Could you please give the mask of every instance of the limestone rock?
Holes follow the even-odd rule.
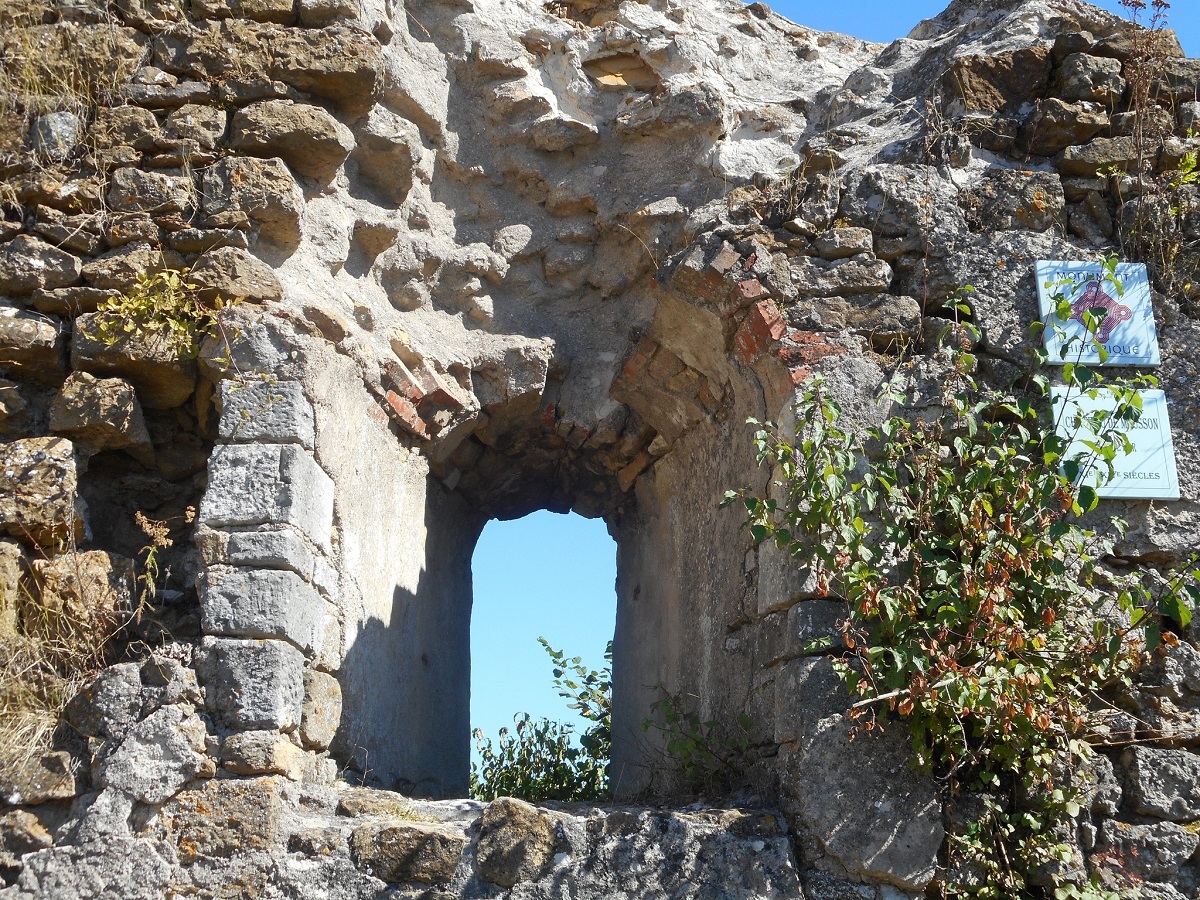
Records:
[[[1179,869],[1195,852],[1200,845],[1200,837],[1171,822],[1159,822],[1143,825],[1133,825],[1109,819],[1101,827],[1101,842],[1092,860],[1093,867],[1103,872],[1111,872],[1121,877],[1131,876],[1151,881],[1166,881],[1178,873]]]
[[[206,634],[255,638],[279,638],[289,641],[307,654],[315,654],[324,630],[325,604],[315,590],[296,574],[287,571],[226,569],[209,569],[201,577],[199,586],[203,626]]]
[[[190,271],[188,277],[190,282],[196,285],[200,297],[208,301],[218,300],[227,301],[243,300],[259,303],[278,301],[282,298],[282,289],[273,269],[243,249],[231,247],[220,247],[204,253]]]
[[[38,559],[30,563],[41,608],[100,634],[113,632],[135,608],[136,574],[133,560],[109,552],[92,550],[63,553],[51,559]]]
[[[58,111],[36,116],[30,130],[30,145],[34,152],[44,159],[57,162],[65,160],[72,152],[82,139],[84,131],[83,125],[74,113],[67,111]]]
[[[298,89],[332,101],[344,108],[360,110],[371,105],[379,93],[379,72],[383,69],[380,44],[371,34],[339,24],[320,29],[292,29],[273,24],[262,24],[233,20],[223,20],[219,23],[204,23],[183,39],[166,43],[162,48],[164,66],[194,77],[236,76],[249,72],[281,81]]]
[[[99,336],[97,317],[108,314],[99,311],[77,317],[71,345],[72,368],[98,376],[116,376],[132,384],[142,405],[151,409],[167,409],[179,406],[191,396],[195,388],[196,365],[193,359],[184,358],[163,338],[149,334],[130,333],[110,345]]]
[[[993,113],[1016,106],[1031,96],[1037,96],[1045,89],[1051,74],[1050,47],[1035,46],[1026,49],[983,55],[972,55],[959,58],[943,78],[943,92],[950,104],[959,103],[965,112],[978,112]]]
[[[95,118],[89,136],[92,143],[99,150],[104,151],[123,146],[133,149],[145,151],[154,147],[154,138],[159,128],[159,121],[150,110],[135,106],[102,106],[97,109]]]
[[[250,105],[235,115],[232,125],[231,148],[252,155],[281,158],[297,173],[324,183],[333,175],[354,146],[353,137],[348,129],[320,107],[283,100],[272,100]]]
[[[1057,170],[1064,175],[1094,176],[1102,169],[1110,166],[1122,170],[1130,167],[1137,158],[1136,148],[1132,139],[1128,137],[1097,138],[1085,145],[1066,147],[1055,159]]]
[[[107,196],[109,207],[117,212],[167,213],[184,211],[194,206],[194,190],[191,180],[183,176],[159,172],[145,171],[130,167],[124,167],[116,170],[110,179]]]
[[[206,638],[197,670],[204,692],[207,707],[224,725],[242,730],[263,729],[290,731],[300,723],[303,697],[303,654],[289,643],[275,640],[244,640],[228,638]]]
[[[305,451],[293,444],[222,445],[214,450],[209,464],[209,486],[200,505],[199,521],[214,527],[274,524],[295,526],[319,547],[328,549],[333,515],[333,483]]]
[[[225,111],[219,107],[197,104],[186,104],[172,111],[164,121],[156,139],[156,145],[162,150],[183,149],[193,152],[215,150],[223,137],[227,126],[227,117]]]
[[[295,381],[260,381],[242,385],[223,382],[221,387],[219,433],[222,440],[239,443],[296,443],[311,451],[315,445],[315,428],[313,408],[305,396],[302,385]]]
[[[988,174],[973,188],[964,192],[963,200],[968,212],[968,218],[974,230],[984,230],[1025,228],[1040,232],[1062,224],[1065,216],[1065,198],[1060,178],[1053,173],[1027,173],[1008,170]]]
[[[1109,106],[1114,105],[1124,93],[1127,84],[1121,75],[1122,67],[1119,60],[1076,53],[1064,58],[1058,73],[1059,85],[1059,96],[1068,101],[1093,101]]]
[[[1124,752],[1122,760],[1127,776],[1131,806],[1137,813],[1180,822],[1189,822],[1200,819],[1200,755],[1185,751],[1135,745]]]
[[[16,636],[19,593],[21,579],[25,562],[23,553],[19,544],[9,540],[0,540],[0,641],[10,641]]]
[[[34,806],[57,800],[72,799],[76,794],[76,781],[70,755],[64,751],[55,751],[31,759],[14,772],[7,770],[0,774],[0,797],[6,803],[13,805],[29,805]]]
[[[1085,144],[1110,125],[1109,116],[1103,109],[1091,104],[1067,102],[1057,98],[1047,98],[1039,103],[1035,112],[1024,126],[1023,139],[1031,152],[1041,156],[1053,156],[1070,146]]]
[[[175,842],[180,861],[186,864],[202,858],[228,858],[240,853],[269,849],[282,842],[281,823],[283,808],[280,783],[274,777],[230,780],[212,779],[197,789],[181,791],[163,810],[168,822],[168,833]]]
[[[204,769],[205,729],[197,715],[181,706],[165,706],[152,713],[127,731],[119,746],[101,761],[96,772],[97,786],[115,789],[141,802],[156,805],[163,804]]]
[[[342,691],[339,682],[331,675],[311,669],[304,672],[305,699],[303,704],[300,736],[305,746],[319,750],[327,749],[332,742],[341,721],[342,705]]]
[[[359,826],[352,834],[350,841],[351,854],[355,862],[385,882],[392,883],[415,882],[429,884],[445,884],[451,880],[467,842],[464,836],[442,828],[416,823],[398,822],[393,824],[371,824]]]
[[[106,668],[69,701],[65,711],[66,720],[83,735],[91,737],[121,739],[129,728],[138,720],[142,709],[142,687],[139,669],[137,663],[123,663]]]
[[[142,411],[132,385],[121,379],[98,379],[85,372],[76,372],[69,375],[51,409],[50,431],[68,438],[92,453],[110,450],[124,450],[147,465],[153,461],[153,449]]]
[[[60,324],[48,316],[16,308],[0,306],[0,371],[11,372],[45,383],[56,383],[62,379],[64,372],[64,334]]]
[[[818,236],[815,241],[815,247],[822,258],[831,261],[851,257],[861,253],[873,253],[873,236],[868,228],[835,228]]]
[[[352,155],[360,175],[370,187],[391,203],[398,205],[404,201],[412,187],[415,171],[422,152],[421,136],[416,126],[381,106],[372,109],[365,123],[358,131],[358,144]]]
[[[172,868],[156,851],[152,842],[130,837],[112,836],[80,845],[55,847],[31,853],[24,857],[22,870],[13,888],[4,892],[6,900],[39,900],[50,897],[93,898],[97,900],[159,900],[165,894]]]
[[[785,791],[803,840],[816,841],[816,847],[853,877],[882,881],[908,891],[920,891],[933,877],[944,834],[940,799],[931,779],[914,774],[908,767],[909,748],[907,737],[898,728],[849,740],[847,716],[833,710],[845,709],[846,697],[826,660],[798,660],[797,664],[809,671],[816,690],[790,696],[804,696],[806,704],[822,703],[831,714],[819,719],[818,706],[800,723],[795,749],[787,750]]]
[[[40,288],[49,289],[72,286],[79,283],[82,264],[78,258],[30,235],[20,235],[0,247],[0,294],[27,295]]]
[[[202,185],[202,202],[204,211],[211,217],[232,213],[243,213],[256,225],[259,237],[266,242],[292,248],[299,241],[299,225],[303,199],[293,177],[282,160],[230,157],[220,160],[205,170]]]
[[[224,768],[233,773],[241,775],[281,775],[293,780],[299,780],[304,770],[304,752],[285,736],[273,731],[248,731],[230,735],[222,742],[221,757]]]
[[[482,878],[509,889],[519,883],[538,879],[554,854],[556,835],[553,823],[531,805],[511,798],[499,798],[490,804],[483,813],[477,855],[477,865]]]
[[[893,272],[885,261],[862,256],[828,262],[807,257],[797,257],[790,265],[792,279],[798,293],[802,296],[829,296],[880,293],[890,288]]]
[[[17,869],[20,865],[20,858],[29,852],[45,849],[52,845],[53,838],[36,816],[26,810],[14,809],[0,816],[0,866]]]
[[[164,267],[162,252],[146,242],[134,241],[108,252],[84,264],[82,272],[84,280],[92,289],[126,291],[137,283],[139,275],[161,271]]]
[[[261,22],[289,23],[294,19],[293,4],[288,0],[190,0],[191,9],[199,16],[205,18],[241,18]]]
[[[85,533],[84,504],[77,492],[77,463],[74,444],[59,437],[26,439],[10,442],[0,448],[0,530],[20,540],[29,540],[47,546],[73,537],[82,540]]]

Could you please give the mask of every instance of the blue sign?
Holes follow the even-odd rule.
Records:
[[[1082,467],[1081,483],[1095,488],[1099,497],[1106,499],[1179,499],[1180,493],[1166,399],[1162,390],[1141,390],[1142,410],[1138,421],[1128,424],[1116,424],[1116,399],[1104,390],[1095,399],[1081,396],[1077,388],[1070,392],[1064,387],[1051,387],[1051,401],[1056,433],[1070,442],[1063,458],[1078,459]],[[1105,484],[1097,487],[1099,479],[1108,472],[1106,465],[1095,458],[1083,442],[1096,439],[1092,428],[1083,423],[1092,419],[1097,411],[1103,428],[1111,424],[1124,433],[1134,447],[1128,455],[1119,451],[1113,461],[1114,477]]]
[[[1035,268],[1041,318],[1045,326],[1044,338],[1049,364],[1077,363],[1114,366],[1159,366],[1161,362],[1148,275],[1144,264],[1120,263],[1111,277],[1100,262],[1038,261]],[[1057,313],[1064,302],[1070,309],[1064,318]],[[1108,353],[1103,362],[1097,343]],[[1095,331],[1089,335],[1088,323]]]

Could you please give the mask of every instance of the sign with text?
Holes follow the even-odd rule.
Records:
[[[1114,461],[1115,477],[1105,485],[1096,488],[1098,497],[1106,499],[1179,499],[1180,495],[1165,393],[1160,390],[1141,390],[1142,412],[1137,422],[1125,425],[1123,429],[1133,446],[1133,453],[1118,452]],[[1054,386],[1051,390],[1052,411],[1057,435],[1072,441],[1066,453],[1066,459],[1088,451],[1082,441],[1095,439],[1088,429],[1077,430],[1073,422],[1078,411],[1087,417],[1098,411],[1115,414],[1116,399],[1105,391],[1094,400],[1074,392],[1068,397],[1068,389]],[[1108,470],[1103,463],[1089,465],[1085,456],[1080,460],[1089,472],[1081,483],[1096,487],[1098,475]]]
[[[1035,268],[1041,318],[1045,325],[1044,340],[1051,364],[1077,363],[1116,366],[1158,366],[1161,362],[1148,276],[1145,264],[1118,263],[1111,278],[1100,262],[1038,261]],[[1096,340],[1108,352],[1108,358],[1102,363],[1097,347],[1089,338],[1086,324],[1088,316],[1092,319]],[[1059,317],[1057,307],[1064,299],[1071,308],[1066,318]]]

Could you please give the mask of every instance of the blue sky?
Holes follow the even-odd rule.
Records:
[[[798,23],[817,29],[841,32],[876,42],[888,42],[905,35],[921,20],[936,15],[949,5],[948,0],[831,0],[782,0],[769,5],[782,15]],[[1200,3],[1195,0],[1174,0],[1168,13],[1170,26],[1176,28],[1185,51],[1191,56],[1200,55]],[[1126,18],[1126,13],[1117,0],[1100,0],[1094,4]]]
[[[595,669],[601,666],[605,644],[612,636],[615,617],[615,545],[601,521],[541,512],[513,522],[489,522],[474,553],[475,599],[472,620],[472,725],[494,736],[519,711],[566,721],[572,717],[551,687],[550,664],[536,637],[543,635],[557,648],[582,657]],[[806,26],[845,33],[873,41],[888,42],[906,34],[918,21],[941,12],[949,0],[785,0],[772,6],[783,15]],[[1189,55],[1200,55],[1200,1],[1175,0],[1169,19]],[[1117,0],[1105,0],[1097,4],[1119,14],[1123,12]]]

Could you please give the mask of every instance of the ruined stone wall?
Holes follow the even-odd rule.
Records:
[[[136,514],[168,524],[161,591],[136,629],[146,651],[107,669],[69,706],[61,745],[5,784],[3,900],[40,896],[381,896],[395,884],[400,896],[918,896],[935,876],[947,812],[935,784],[908,771],[903,729],[848,742],[844,696],[826,657],[805,655],[806,641],[831,633],[842,612],[771,546],[756,547],[718,500],[728,487],[767,486],[748,441],[747,416],[787,419],[796,385],[820,370],[855,423],[885,416],[875,393],[894,374],[916,408],[935,402],[940,362],[926,338],[943,299],[971,283],[983,376],[1003,385],[1028,365],[1036,259],[1087,258],[1114,245],[1132,187],[1105,167],[1130,162],[1130,29],[1076,0],[960,2],[888,48],[811,30],[737,2],[378,4],[334,0],[123,2],[59,8],[4,38],[6,61],[37,48],[107,72],[94,102],[10,103],[0,255],[1,587],[62,604],[74,597],[46,571],[86,572],[115,609],[133,604],[135,560],[148,539]],[[603,517],[618,543],[613,779],[621,799],[677,790],[672,762],[642,723],[664,693],[684,695],[703,718],[751,723],[742,800],[781,812],[594,810],[408,801],[465,795],[468,761],[470,557],[483,524],[543,508]],[[1096,756],[1094,802],[1079,817],[1077,855],[1046,881],[1097,871],[1114,884],[1141,880],[1164,898],[1196,892],[1197,652],[1187,639],[1155,660],[1110,727],[1149,743]],[[1116,562],[1172,563],[1200,544],[1195,298],[1182,289],[1154,297],[1184,500],[1112,504],[1132,524]],[[194,360],[136,333],[110,345],[96,337],[97,307],[154,270],[179,270],[209,298],[240,299]],[[1162,168],[1192,147],[1200,67],[1178,54],[1158,86]],[[1187,218],[1179,242],[1200,240]]]

